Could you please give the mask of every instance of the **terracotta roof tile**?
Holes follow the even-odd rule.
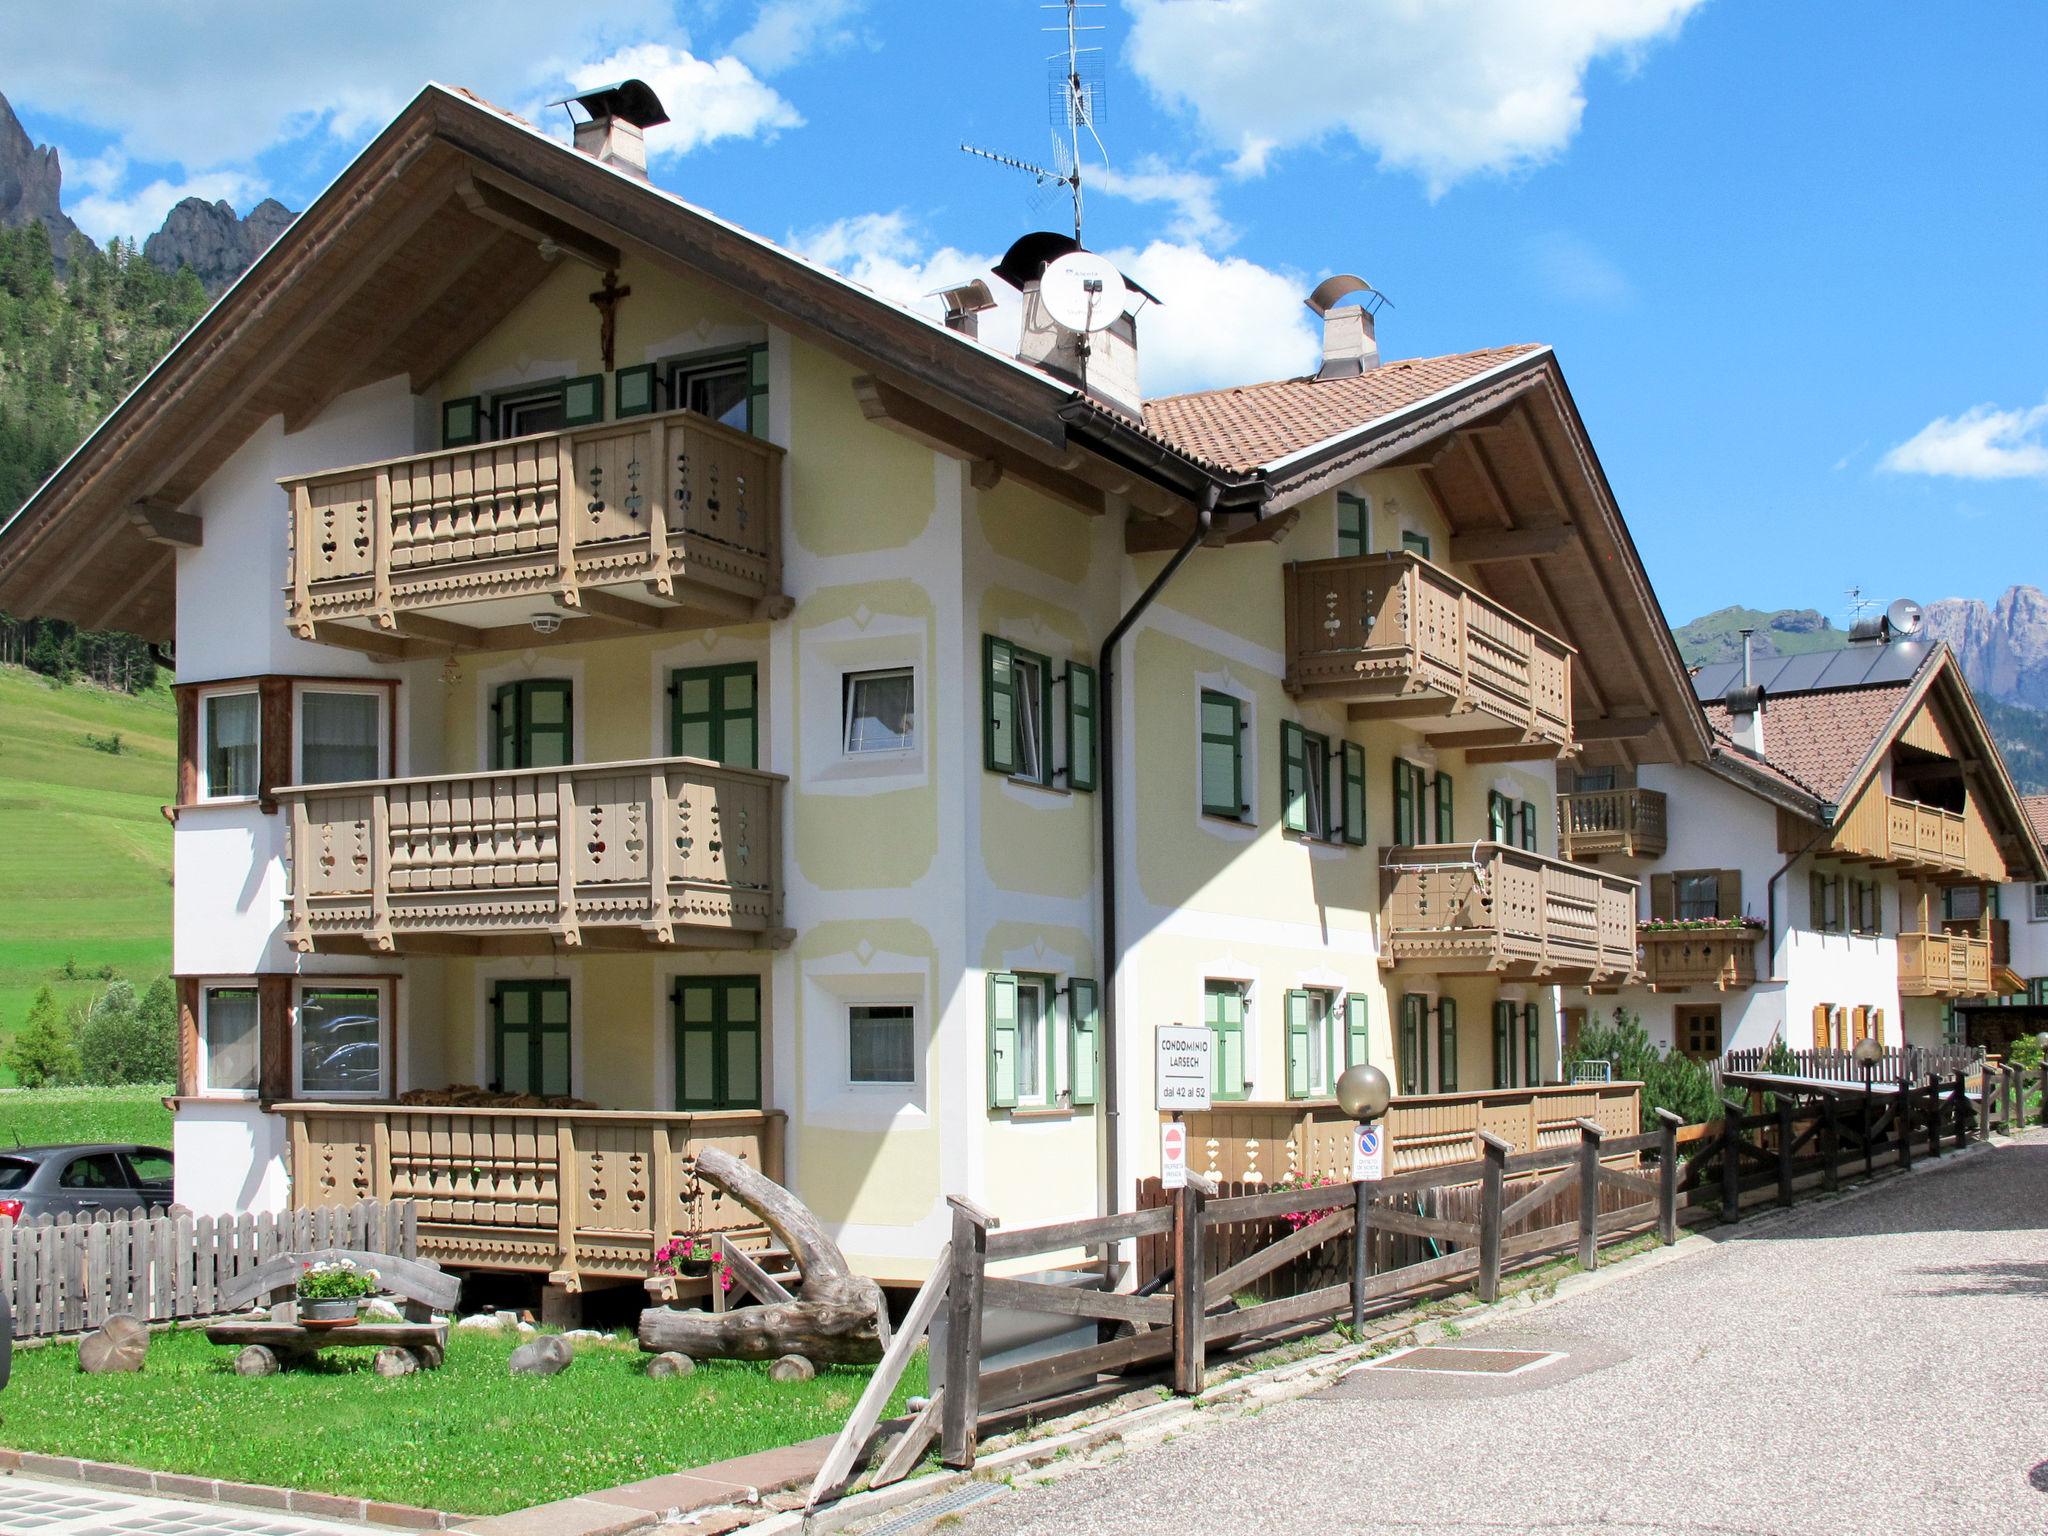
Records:
[[[2044,848],[2048,850],[2048,795],[2022,797],[2022,805],[2035,835]]]
[[[1782,775],[1825,800],[1839,802],[1844,789],[1902,703],[1912,685],[1901,683],[1853,689],[1776,695],[1767,699],[1764,720],[1765,761]],[[1717,735],[1732,742],[1730,714],[1723,703],[1704,705],[1708,723]]]
[[[1389,361],[1356,377],[1319,381],[1310,376],[1155,399],[1144,403],[1144,425],[1154,434],[1191,455],[1230,470],[1244,470],[1266,464],[1393,413],[1509,361],[1542,350],[1532,343],[1446,356]]]

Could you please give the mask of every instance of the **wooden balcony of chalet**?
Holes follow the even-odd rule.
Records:
[[[1677,992],[1712,989],[1722,991],[1752,987],[1758,981],[1758,948],[1764,936],[1762,927],[1738,922],[1699,926],[1643,924],[1638,930],[1642,981],[1654,992]]]
[[[691,1176],[692,1161],[705,1147],[717,1147],[782,1181],[785,1116],[779,1109],[677,1113],[290,1102],[274,1106],[287,1122],[291,1200],[294,1210],[353,1205],[363,1199],[417,1202],[419,1253],[445,1265],[578,1276],[643,1277],[657,1247],[675,1233],[754,1235],[762,1230],[755,1214]]]
[[[686,410],[419,454],[282,480],[290,505],[289,622],[298,635],[390,655],[515,646],[679,627],[704,628],[784,615],[778,531],[782,448]]]
[[[563,767],[279,788],[290,815],[290,940],[299,951],[520,951],[564,944],[618,949],[683,945],[741,948],[785,945],[780,841],[782,776],[687,757]]]
[[[1610,855],[1651,858],[1664,854],[1668,845],[1666,795],[1661,791],[1636,788],[1571,793],[1558,796],[1559,851],[1563,858],[1576,861]]]
[[[1831,851],[1836,856],[1919,874],[1951,875],[1973,872],[1967,818],[1962,814],[1906,798],[1872,792],[1858,800],[1836,830]],[[1788,836],[1781,820],[1781,847]]]
[[[1993,942],[1988,938],[1950,933],[1899,933],[1897,940],[1901,996],[1955,998],[1990,996],[1992,989]]]
[[[1567,983],[1614,985],[1637,977],[1636,881],[1494,842],[1468,844],[1399,846],[1388,849],[1382,868],[1382,962],[1440,974],[1493,973],[1509,977]]]
[[[1409,552],[1288,563],[1285,576],[1286,689],[1297,696],[1348,701],[1352,719],[1397,719],[1426,726],[1432,744],[1465,750],[1473,761],[1555,757],[1572,747],[1572,648],[1439,567]]]

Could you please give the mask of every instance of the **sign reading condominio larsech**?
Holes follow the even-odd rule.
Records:
[[[1212,1032],[1205,1028],[1170,1025],[1156,1027],[1157,1088],[1157,1108],[1162,1111],[1207,1110],[1210,1106]]]

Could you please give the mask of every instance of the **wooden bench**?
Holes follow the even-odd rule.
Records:
[[[452,1312],[460,1298],[460,1281],[429,1261],[356,1250],[323,1249],[281,1255],[242,1275],[222,1291],[221,1303],[226,1309],[261,1304],[269,1307],[270,1318],[210,1325],[206,1331],[210,1343],[240,1347],[235,1369],[243,1375],[267,1375],[333,1347],[371,1347],[397,1352],[411,1363],[394,1362],[392,1370],[437,1369],[445,1359],[448,1325],[429,1321],[433,1312]],[[396,1297],[407,1320],[358,1322],[344,1326],[308,1327],[297,1319],[296,1289],[301,1272],[311,1264],[345,1262],[376,1272],[381,1293]]]

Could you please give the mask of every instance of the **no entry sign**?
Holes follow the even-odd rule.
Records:
[[[1187,1181],[1186,1147],[1187,1143],[1186,1126],[1176,1122],[1169,1122],[1162,1126],[1161,1152],[1162,1188],[1170,1190],[1185,1188]]]

